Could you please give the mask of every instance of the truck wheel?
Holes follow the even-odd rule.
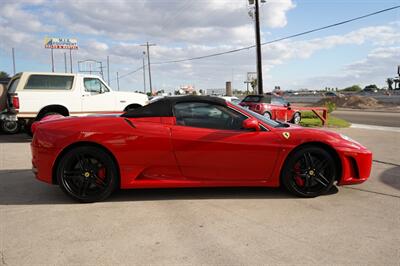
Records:
[[[2,131],[7,134],[15,134],[19,132],[20,128],[20,124],[16,121],[2,121],[0,126]]]

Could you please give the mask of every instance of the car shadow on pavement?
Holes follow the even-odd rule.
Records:
[[[220,199],[286,199],[297,198],[282,189],[278,188],[246,187],[237,187],[233,188],[191,188],[157,189],[142,189],[120,190],[117,191],[105,202],[145,201],[164,200],[183,200]],[[0,170],[0,205],[29,205],[52,204],[72,204],[76,202],[63,193],[58,186],[44,183],[40,181],[36,180],[31,170],[24,169],[22,170]],[[329,194],[334,194],[338,192],[338,188],[334,187]]]
[[[0,133],[0,143],[27,143],[31,142],[32,138],[25,133],[21,133],[12,135],[8,135],[6,134]]]
[[[384,171],[379,177],[380,181],[386,185],[396,189],[399,190],[400,190],[400,166],[395,166]]]

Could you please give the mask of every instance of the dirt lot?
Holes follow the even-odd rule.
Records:
[[[30,171],[29,140],[20,135],[9,137],[0,134],[0,264],[8,265],[39,264],[164,264],[249,264],[352,264],[397,265],[400,260],[400,160],[398,153],[400,138],[399,133],[348,128],[340,131],[365,144],[373,151],[375,160],[371,180],[359,186],[342,187],[328,195],[314,199],[302,199],[294,198],[278,189],[245,188],[225,189],[162,189],[121,191],[105,202],[93,204],[77,204],[68,199],[57,187],[36,181]]]

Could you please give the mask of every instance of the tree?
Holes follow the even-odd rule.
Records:
[[[0,71],[0,78],[9,78],[9,74],[3,71]]]
[[[377,90],[380,89],[376,86],[378,85],[372,84],[365,86],[364,90],[375,91],[373,90]]]
[[[253,90],[254,91],[257,85],[257,79],[253,79],[250,84],[251,84],[251,86]]]
[[[352,85],[354,86],[347,87],[342,90],[342,91],[351,92],[359,92],[363,89],[358,85]]]
[[[392,78],[388,78],[386,81],[386,82],[388,85],[388,89],[391,90],[394,88],[392,86],[394,82]]]

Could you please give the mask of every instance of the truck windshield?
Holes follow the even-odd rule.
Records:
[[[12,80],[11,83],[8,88],[8,93],[15,93],[20,80],[19,76],[18,78]]]

